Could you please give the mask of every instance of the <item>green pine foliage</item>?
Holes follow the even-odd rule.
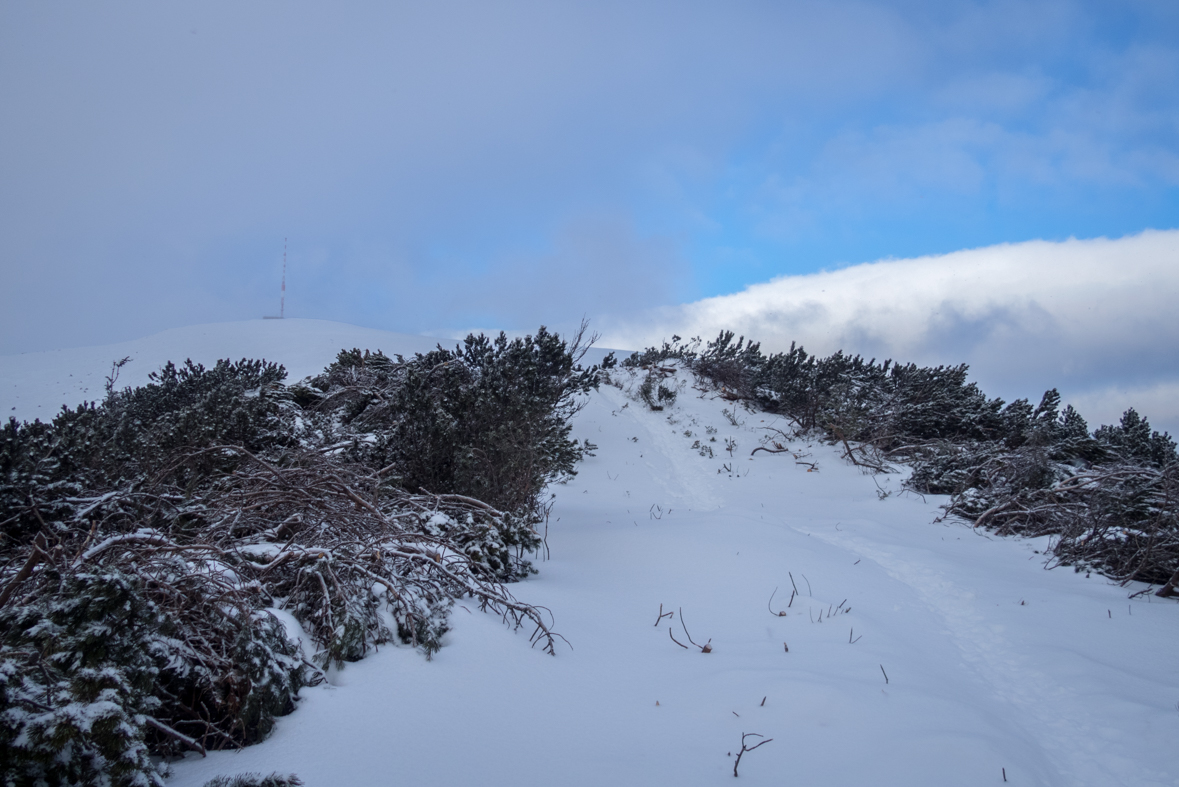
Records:
[[[494,530],[474,522],[433,521],[434,534],[458,541],[469,556],[506,580],[530,571],[522,556],[540,546],[538,526],[548,514],[547,486],[572,479],[577,464],[589,448],[570,438],[571,420],[589,391],[597,388],[603,368],[581,366],[585,328],[569,344],[543,327],[533,336],[514,339],[471,335],[452,350],[440,348],[408,359],[355,350],[340,353],[335,364],[294,394],[304,402],[310,428],[350,459],[385,474],[387,482],[411,493],[440,491],[479,499],[503,514],[504,524]],[[613,358],[606,359],[603,369],[613,365]]]
[[[138,593],[135,580],[116,572],[108,574],[80,573],[55,579],[61,589],[50,597],[0,608],[0,625],[5,635],[0,650],[0,748],[5,752],[5,783],[13,785],[163,785],[144,740],[145,719],[156,712],[161,704],[152,691],[160,669],[150,653],[162,622],[158,610]]]
[[[383,443],[384,457],[398,466],[402,484],[409,490],[445,490],[481,499],[497,508],[527,517],[539,517],[540,491],[550,483],[571,479],[585,449],[569,437],[571,417],[578,408],[581,396],[597,386],[597,369],[582,369],[559,337],[542,329],[534,336],[509,340],[501,333],[496,339],[471,335],[454,351],[440,349],[407,362],[404,382],[393,398],[392,411],[396,416],[387,439]]]
[[[281,384],[286,375],[282,367],[262,361],[243,360],[236,363],[221,360],[211,370],[190,361],[178,368],[169,362],[162,370],[151,374],[152,383],[141,388],[111,391],[100,407],[90,402],[72,410],[64,407],[51,424],[21,424],[12,419],[3,427],[0,449],[0,521],[5,521],[5,539],[27,540],[44,527],[41,521],[58,523],[50,527],[65,528],[76,507],[68,501],[91,489],[112,489],[148,478],[172,483],[186,489],[198,488],[210,477],[226,471],[241,460],[219,452],[200,453],[201,449],[218,444],[233,444],[257,452],[292,443],[288,395]],[[128,512],[136,519],[141,512]]]

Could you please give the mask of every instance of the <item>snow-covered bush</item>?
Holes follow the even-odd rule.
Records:
[[[46,526],[41,521],[60,523],[52,527],[72,527],[64,524],[75,512],[76,506],[68,501],[88,490],[111,489],[148,480],[171,483],[184,488],[198,488],[208,477],[231,469],[240,459],[212,451],[178,464],[172,461],[181,452],[216,444],[239,445],[255,452],[294,444],[290,421],[293,414],[285,405],[289,397],[281,384],[286,372],[278,365],[246,360],[235,363],[220,360],[211,370],[190,362],[178,368],[171,363],[151,375],[152,383],[143,387],[111,392],[101,406],[87,403],[72,410],[64,407],[51,424],[20,424],[11,418],[3,428],[0,449],[0,511],[7,538],[26,539]],[[128,513],[138,523],[138,510]]]
[[[431,653],[438,648],[454,598],[468,597],[514,624],[533,626],[533,640],[553,653],[557,639],[546,611],[514,600],[503,583],[527,571],[546,484],[569,476],[585,448],[567,437],[578,395],[596,385],[596,369],[582,370],[564,342],[544,330],[525,340],[469,338],[464,348],[393,361],[380,354],[345,352],[312,387],[285,388],[283,368],[258,361],[165,367],[143,388],[109,392],[104,403],[63,410],[51,424],[10,422],[3,428],[0,459],[0,747],[6,784],[160,784],[151,756],[247,745],[265,738],[278,716],[292,711],[300,686],[322,679],[324,667],[361,658],[370,648],[397,638]],[[277,610],[293,615],[311,642],[293,642]],[[420,438],[418,427],[442,439]]]
[[[298,787],[304,783],[294,775],[280,775],[275,772],[265,777],[255,773],[245,773],[231,777],[220,776],[206,782],[203,787]]]
[[[136,581],[118,572],[81,573],[52,577],[59,590],[0,608],[0,624],[4,637],[0,647],[0,740],[6,784],[19,785],[123,785],[162,785],[144,742],[144,727],[162,705],[152,690],[160,670],[150,651],[162,622],[160,612],[137,592]]]
[[[712,342],[674,340],[623,360],[623,367],[652,369],[674,358],[728,399],[738,399],[791,420],[797,434],[813,434],[844,446],[848,458],[868,469],[883,472],[890,463],[905,462],[914,467],[907,485],[919,492],[951,495],[948,513],[1003,533],[1057,536],[1052,554],[1058,563],[1090,568],[1120,581],[1136,580],[1165,585],[1159,593],[1170,596],[1179,584],[1179,458],[1172,438],[1154,431],[1133,409],[1126,412],[1118,426],[1103,426],[1090,434],[1086,421],[1070,406],[1061,411],[1059,392],[1049,389],[1035,408],[1024,398],[1010,403],[986,397],[967,377],[968,366],[919,367],[836,353],[821,359],[792,344],[788,352],[762,355],[759,345],[724,331]]]
[[[407,359],[356,350],[340,353],[337,362],[295,395],[304,399],[318,429],[347,456],[368,466],[408,492],[445,492],[478,498],[504,514],[503,526],[495,533],[479,528],[465,534],[462,521],[444,524],[450,538],[469,543],[480,560],[490,561],[505,579],[528,568],[507,551],[530,552],[540,544],[536,526],[546,515],[545,487],[571,478],[587,448],[569,437],[571,416],[581,407],[582,395],[599,386],[600,368],[580,366],[586,346],[583,328],[569,344],[542,327],[535,336],[509,340],[502,332],[496,339],[472,335],[453,350],[439,349]]]
[[[1003,534],[1057,536],[1052,553],[1059,564],[1092,569],[1121,581],[1133,580],[1164,585],[1169,596],[1179,567],[1179,463],[1169,436],[1152,431],[1133,409],[1124,414],[1119,426],[1104,426],[1089,436],[1084,419],[1070,407],[1057,416],[1058,393],[1049,390],[1015,448],[1006,443],[976,444],[969,446],[938,445],[918,457],[910,484],[916,489],[953,495],[946,511]]]
[[[648,369],[642,380],[637,391],[639,399],[646,404],[653,411],[662,411],[664,407],[673,405],[679,392],[674,388],[670,388],[664,384],[663,379],[671,374],[671,370],[656,367]]]

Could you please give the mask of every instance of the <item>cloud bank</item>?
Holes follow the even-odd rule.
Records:
[[[970,363],[973,377],[989,395],[1034,398],[1054,386],[1095,425],[1115,421],[1126,407],[1135,406],[1158,427],[1179,434],[1179,231],[1149,231],[1123,238],[1005,244],[941,255],[880,261],[806,275],[781,277],[735,294],[649,311],[633,319],[610,317],[598,321],[605,345],[642,348],[674,335],[709,339],[725,328],[762,342],[763,350],[782,351],[795,341],[813,353],[828,354],[839,349],[868,356],[929,364]]]

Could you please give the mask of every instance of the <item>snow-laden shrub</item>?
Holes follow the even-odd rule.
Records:
[[[26,540],[44,527],[41,521],[61,523],[72,515],[74,507],[67,499],[81,495],[84,490],[111,489],[149,479],[165,480],[183,488],[199,487],[208,477],[230,470],[241,458],[211,451],[198,460],[179,464],[169,461],[180,452],[216,444],[240,445],[251,451],[268,451],[294,443],[289,396],[281,383],[286,374],[280,365],[244,360],[235,363],[220,360],[211,370],[190,361],[179,368],[170,363],[150,375],[153,383],[137,388],[110,392],[101,406],[86,403],[74,409],[63,408],[51,424],[21,424],[11,418],[0,435],[0,521],[5,521],[5,537]],[[171,478],[161,479],[160,473],[173,473]]]
[[[637,391],[639,399],[645,403],[653,411],[662,411],[665,406],[673,406],[679,392],[674,388],[670,388],[662,381],[671,372],[653,368],[647,371],[642,380]]]
[[[59,591],[0,608],[0,742],[7,785],[124,785],[162,785],[162,780],[153,765],[144,739],[147,722],[162,704],[152,693],[160,670],[151,650],[163,622],[158,609],[139,594],[136,581],[116,571],[53,577]]]
[[[947,512],[1003,534],[1057,536],[1052,552],[1057,563],[1096,570],[1120,581],[1134,580],[1168,586],[1179,570],[1179,463],[1169,436],[1150,430],[1148,422],[1129,409],[1118,426],[1104,426],[1089,436],[1084,419],[1070,407],[1058,415],[1059,394],[1049,391],[1012,448],[1011,441],[967,447],[939,446],[918,456],[910,485],[919,490],[951,494]]]
[[[674,340],[624,359],[623,367],[651,370],[674,359],[727,399],[738,399],[789,419],[796,433],[814,435],[843,445],[849,459],[874,472],[886,471],[890,463],[905,462],[914,467],[907,486],[919,492],[951,495],[946,512],[1003,533],[1057,536],[1053,551],[1055,562],[1094,569],[1120,581],[1135,580],[1165,585],[1161,593],[1169,596],[1179,585],[1179,459],[1173,439],[1157,432],[1131,408],[1116,426],[1103,426],[1090,434],[1086,421],[1070,406],[1060,411],[1060,394],[1054,389],[1045,393],[1037,407],[1022,399],[1010,403],[988,398],[967,378],[968,366],[919,367],[836,353],[821,359],[792,344],[788,352],[762,355],[759,345],[724,331],[712,342]]]
[[[467,544],[470,556],[494,564],[505,579],[526,571],[528,566],[510,553],[532,552],[540,544],[536,526],[547,514],[546,486],[570,479],[587,448],[569,437],[571,416],[580,408],[583,395],[599,385],[600,369],[579,364],[586,348],[583,331],[569,344],[542,327],[535,336],[513,339],[472,335],[453,350],[440,348],[408,359],[354,350],[340,353],[335,363],[295,395],[305,401],[313,426],[345,456],[383,473],[387,481],[411,493],[444,491],[480,499],[504,514],[504,526],[494,532],[476,527],[468,532],[464,522],[447,522],[443,528],[449,537]]]
[[[219,776],[205,783],[204,787],[299,787],[304,783],[294,775],[282,775],[275,773],[265,776],[255,773],[237,774],[233,777]]]
[[[562,341],[542,330],[535,339],[490,342],[473,337],[460,349],[395,362],[378,354],[345,351],[314,387],[285,388],[282,367],[255,361],[166,367],[144,388],[109,392],[104,403],[65,410],[50,424],[8,422],[0,444],[0,750],[5,784],[159,784],[151,757],[245,745],[264,739],[278,716],[292,711],[300,686],[322,679],[324,667],[361,658],[372,648],[395,638],[431,653],[438,648],[454,598],[467,597],[516,625],[533,626],[533,640],[554,653],[556,640],[547,611],[516,601],[502,583],[529,570],[524,554],[537,546],[544,485],[567,477],[585,449],[567,437],[577,395],[596,384],[596,371],[580,369]],[[416,397],[439,415],[431,427],[447,439],[407,444],[423,411],[406,405]],[[276,610],[292,614],[312,641],[293,643]],[[422,468],[449,468],[433,477],[428,495],[410,486]],[[515,507],[505,511],[472,495],[475,490]]]

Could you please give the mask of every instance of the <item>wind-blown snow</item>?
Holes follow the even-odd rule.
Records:
[[[571,483],[559,487],[548,539],[553,554],[535,577],[511,588],[523,600],[547,606],[572,646],[551,657],[529,648],[528,637],[464,602],[455,607],[452,631],[432,662],[408,647],[390,647],[333,675],[332,685],[304,689],[297,712],[280,720],[270,740],[242,751],[193,756],[173,766],[175,787],[197,787],[217,774],[295,772],[309,785],[696,785],[728,783],[742,732],[759,733],[774,741],[743,757],[739,778],[751,784],[936,786],[1002,784],[1025,785],[1174,785],[1179,779],[1174,743],[1179,732],[1176,604],[1147,596],[1130,600],[1126,589],[1069,569],[1042,570],[1044,542],[991,538],[957,522],[935,523],[942,500],[901,493],[899,475],[867,477],[826,446],[795,441],[791,453],[749,455],[767,428],[782,425],[766,415],[737,411],[737,427],[721,411],[733,405],[692,388],[685,379],[676,406],[658,414],[606,385],[577,417],[574,434],[599,446]],[[318,324],[301,327],[290,357],[305,351]],[[680,648],[668,634],[688,645],[679,610],[693,639],[714,651]],[[32,392],[4,366],[4,388]],[[407,353],[416,337],[399,347],[385,338],[382,350]],[[258,322],[232,328],[243,334],[272,327]],[[654,625],[661,606],[676,616]],[[695,442],[712,448],[715,457],[701,456]],[[178,342],[173,358],[193,353]],[[287,361],[277,338],[275,360]],[[738,442],[730,457],[725,438]]]

